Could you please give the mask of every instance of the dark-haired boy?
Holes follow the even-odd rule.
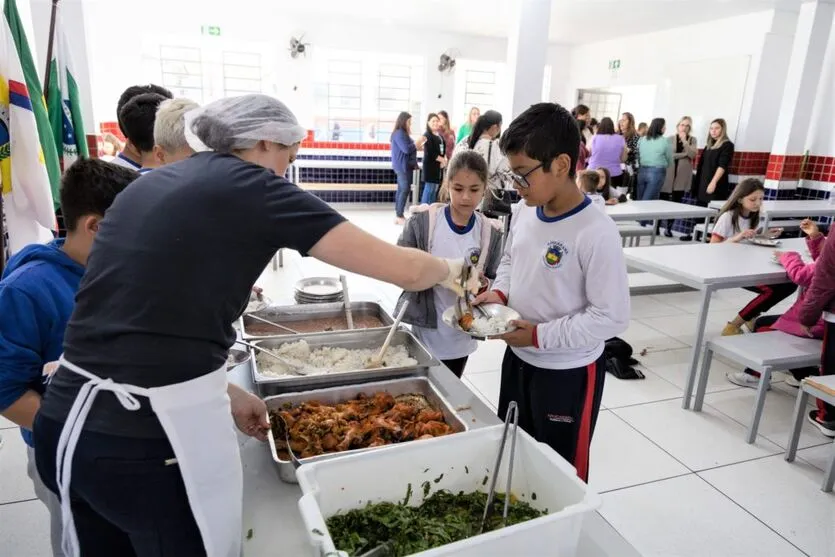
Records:
[[[128,142],[138,154],[139,170],[140,174],[147,172],[158,166],[158,160],[154,155],[153,148],[155,143],[154,138],[154,129],[157,111],[160,105],[167,98],[156,93],[144,93],[129,100],[122,108],[119,114],[119,120]]]
[[[620,236],[614,222],[602,211],[591,208],[591,202],[577,187],[574,177],[580,142],[580,133],[570,113],[558,104],[542,103],[533,106],[515,119],[502,136],[501,147],[507,156],[512,170],[510,176],[523,201],[516,205],[505,250],[492,291],[481,295],[476,302],[506,303],[522,315],[517,330],[502,337],[509,346],[503,361],[498,415],[504,418],[511,400],[519,404],[519,424],[538,440],[548,444],[574,465],[580,478],[588,479],[589,448],[602,396],[605,371],[603,355],[604,341],[625,331],[629,321],[629,289]]]
[[[153,84],[146,85],[136,85],[128,87],[120,96],[117,103],[116,112],[119,127],[123,135],[127,138],[128,136],[126,132],[120,116],[122,110],[127,103],[134,98],[143,94],[152,93],[160,95],[166,99],[174,98],[172,93],[166,88]],[[141,153],[131,142],[129,138],[123,150],[111,161],[111,163],[138,171],[142,166],[140,161],[141,157]]]
[[[74,299],[100,221],[118,193],[139,176],[135,171],[98,160],[80,159],[67,169],[62,179],[61,206],[67,228],[67,237],[45,245],[37,244],[27,246],[10,259],[0,282],[0,414],[20,426],[23,438],[28,447],[28,473],[33,482],[37,497],[47,505],[51,515],[51,538],[54,555],[61,555],[61,512],[57,497],[45,487],[36,470],[31,428],[45,389],[44,365],[58,359],[61,354],[65,327],[74,307]]]

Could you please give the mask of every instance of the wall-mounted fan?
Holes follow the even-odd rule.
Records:
[[[446,73],[452,72],[456,64],[456,60],[451,53],[447,52],[441,54],[439,59],[439,63],[437,68],[439,72]]]
[[[304,36],[302,34],[300,38],[291,37],[290,42],[290,46],[289,50],[291,56],[294,60],[300,56],[306,56],[307,47],[311,44],[303,42]]]

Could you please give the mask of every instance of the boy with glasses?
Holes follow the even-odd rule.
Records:
[[[478,297],[476,303],[503,303],[518,311],[523,319],[515,323],[518,329],[501,337],[509,346],[503,361],[498,414],[504,418],[510,401],[519,403],[519,425],[538,440],[548,444],[574,465],[580,478],[588,480],[589,448],[602,396],[605,373],[604,341],[625,331],[629,322],[629,289],[620,236],[615,223],[603,212],[590,207],[591,201],[576,187],[575,172],[581,135],[570,113],[558,104],[540,103],[530,108],[513,121],[501,139],[501,150],[507,155],[512,170],[508,175],[522,199],[514,208],[511,227],[493,290]]]

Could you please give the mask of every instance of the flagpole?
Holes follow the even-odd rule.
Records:
[[[5,269],[6,258],[6,254],[5,235],[4,227],[3,204],[2,195],[0,195],[0,276],[2,276]]]
[[[56,19],[59,0],[52,0],[51,14],[47,50],[47,57],[46,59],[44,83],[43,89],[45,98],[48,96],[49,84],[51,72],[51,63],[54,44]]]

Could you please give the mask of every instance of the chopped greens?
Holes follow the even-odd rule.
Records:
[[[431,488],[431,483],[427,480],[422,483],[423,496],[425,500],[427,498]]]
[[[327,526],[337,548],[354,557],[388,542],[392,557],[401,557],[451,543],[477,535],[487,499],[487,493],[477,492],[456,495],[446,490],[439,490],[426,499],[420,507],[412,507],[399,503],[369,503],[366,507],[335,515],[327,519]],[[508,518],[508,526],[541,517],[545,513],[511,497]],[[485,532],[501,528],[504,494],[497,493],[493,503],[494,511],[485,527]]]

